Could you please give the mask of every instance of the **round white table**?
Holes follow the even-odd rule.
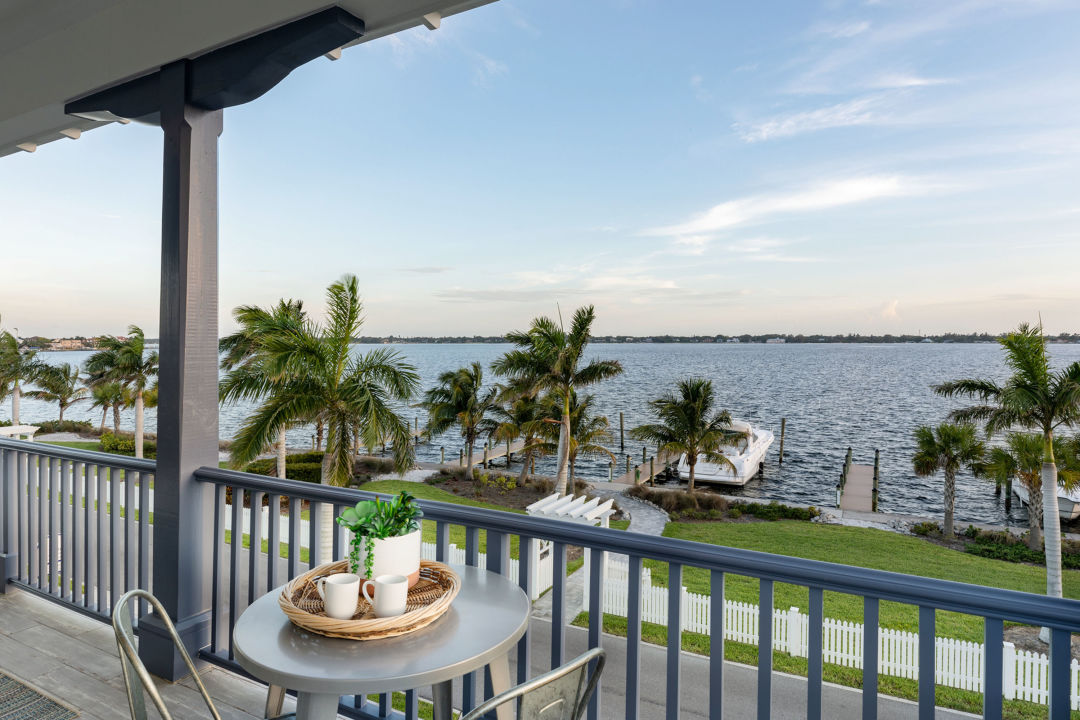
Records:
[[[462,588],[447,613],[425,629],[394,638],[366,641],[356,641],[320,636],[292,625],[278,605],[279,588],[255,601],[242,613],[233,630],[234,650],[238,663],[256,678],[272,684],[298,691],[297,720],[331,720],[336,717],[340,696],[407,690],[432,685],[435,720],[451,720],[451,679],[488,666],[495,694],[510,688],[508,653],[526,631],[531,605],[526,595],[510,578],[474,567],[454,566],[462,581]],[[510,703],[505,707],[508,716],[513,707]]]

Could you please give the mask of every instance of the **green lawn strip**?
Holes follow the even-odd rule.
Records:
[[[54,445],[77,449],[95,451],[99,451],[99,441],[38,441],[43,444]]]
[[[919,538],[880,530],[792,521],[752,523],[668,523],[664,536],[785,555],[1037,593],[1045,593],[1045,572],[1043,568],[979,557],[933,544]],[[951,612],[937,611],[937,635],[975,642],[983,642],[983,621],[981,617]],[[854,622],[862,622],[863,597],[826,591],[824,599],[824,615],[829,618]],[[918,608],[913,606],[884,601],[880,605],[880,626],[913,632],[918,631]],[[759,585],[757,579],[727,574],[725,582],[726,600],[757,604]],[[804,587],[777,583],[775,587],[775,608],[799,607],[804,613],[808,611],[808,590]],[[710,591],[710,572],[699,568],[683,567],[683,583],[690,592],[707,595]],[[1080,571],[1065,570],[1064,593],[1066,597],[1080,598]],[[646,559],[655,586],[667,587],[667,564]]]
[[[418,709],[418,717],[422,720],[433,720],[433,707],[431,703],[423,700],[419,700]],[[405,694],[401,692],[392,693],[392,708],[400,712],[404,712],[405,708]],[[372,702],[377,702],[380,696],[376,694],[367,695],[367,699]],[[453,711],[452,718],[456,718],[460,717],[460,713]]]
[[[937,685],[935,689],[935,702],[938,706],[978,714],[982,713],[982,693]],[[918,686],[915,680],[879,674],[878,690],[881,694],[912,700],[918,700]],[[1005,700],[1003,707],[1003,717],[1012,720],[1040,720],[1046,717],[1047,706],[1019,700]],[[823,681],[855,688],[862,688],[862,670],[828,663],[823,663]],[[726,660],[756,667],[758,663],[758,648],[753,645],[728,640],[724,644],[724,656]],[[773,651],[773,671],[806,677],[808,672],[806,658],[793,657],[784,652]],[[705,656],[710,656],[710,637],[699,633],[682,632],[682,650]],[[666,647],[667,627],[642,621],[641,638],[645,642]],[[604,633],[625,637],[627,633],[627,618],[605,613],[603,624]],[[589,613],[581,612],[571,624],[580,627],[588,627]],[[1071,720],[1080,720],[1080,712],[1072,711]]]

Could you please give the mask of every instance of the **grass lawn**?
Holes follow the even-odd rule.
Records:
[[[880,530],[791,521],[751,523],[668,523],[664,536],[779,554],[923,576],[1039,593],[1045,593],[1045,570],[1039,567],[984,558],[939,546],[918,538]],[[940,610],[937,614],[937,635],[982,642],[983,618]],[[855,622],[862,622],[863,598],[826,591],[824,611],[827,617]],[[917,607],[882,601],[880,608],[881,626],[917,632]],[[755,603],[759,600],[757,579],[728,575],[725,586],[727,599]],[[775,587],[775,606],[784,609],[795,606],[808,611],[808,592],[806,588],[778,583]],[[709,594],[709,572],[696,568],[684,568],[683,583],[692,593]],[[1080,598],[1080,571],[1065,570],[1064,593],[1066,597]],[[667,571],[665,563],[647,561],[655,585],[667,585]]]
[[[98,451],[99,443],[98,441],[40,441],[44,444],[54,445],[77,449],[93,451]]]

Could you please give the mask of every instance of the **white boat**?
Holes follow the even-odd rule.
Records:
[[[732,429],[747,433],[747,442],[723,449],[723,454],[730,460],[734,468],[706,462],[699,459],[695,466],[695,482],[742,486],[759,473],[767,451],[774,440],[774,434],[770,431],[753,427],[750,423],[742,421],[732,421]],[[682,455],[678,465],[678,471],[681,479],[689,480],[689,466],[686,455]]]
[[[1061,520],[1068,522],[1077,519],[1080,515],[1080,488],[1069,491],[1059,488],[1058,495],[1059,513]],[[1013,492],[1025,506],[1029,504],[1029,494],[1027,488],[1021,483],[1014,480],[1013,485]]]

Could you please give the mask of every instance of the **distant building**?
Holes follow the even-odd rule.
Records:
[[[92,342],[82,338],[64,338],[55,340],[49,343],[48,349],[52,351],[67,351],[93,349],[94,346]]]
[[[728,343],[741,343],[740,339],[736,337],[731,337],[733,338],[729,338],[725,341]]]
[[[766,344],[782,344],[786,343],[786,338],[773,337],[775,338],[769,338],[765,340]]]

